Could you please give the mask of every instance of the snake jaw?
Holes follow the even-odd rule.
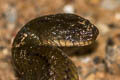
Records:
[[[68,40],[52,40],[54,41],[49,40],[47,41],[43,42],[47,44],[44,45],[49,45],[62,47],[66,47],[79,46],[87,46],[92,44],[94,42],[90,40],[88,41],[84,41],[76,42],[72,42]]]

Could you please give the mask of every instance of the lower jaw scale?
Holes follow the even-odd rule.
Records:
[[[92,44],[92,41],[87,41],[75,42],[68,41],[60,40],[56,40],[52,41],[48,41],[50,42],[49,45],[56,46],[64,47],[67,46],[65,47],[76,46],[86,46]]]
[[[93,42],[91,41],[81,41],[80,43],[79,41],[79,46],[86,46],[91,44]]]
[[[68,47],[71,46],[86,46],[92,44],[92,41],[86,41],[76,42],[66,41],[60,40],[58,44],[58,40],[57,43],[59,46],[66,46]]]

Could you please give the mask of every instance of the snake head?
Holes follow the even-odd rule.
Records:
[[[96,39],[99,33],[99,32],[96,26],[90,23],[91,22],[85,19],[84,21],[80,22],[79,21],[75,24],[71,24],[69,28],[68,28],[66,33],[63,35],[66,35],[65,39],[67,43],[68,41],[69,44],[66,45],[71,46],[86,46],[92,44],[94,42],[95,42]]]
[[[94,25],[88,20],[74,14],[61,14],[63,15],[57,14],[54,20],[53,18],[51,21],[52,23],[53,21],[52,27],[49,34],[47,35],[50,35],[51,38],[48,39],[51,39],[53,41],[52,45],[56,45],[57,43],[57,46],[86,46],[92,44],[96,39],[99,33],[99,32],[96,26]],[[54,16],[52,17],[54,18]],[[51,33],[52,31],[52,35]]]
[[[92,44],[94,42],[95,42],[96,39],[99,33],[99,32],[96,26],[91,23],[89,23],[91,22],[85,19],[83,22],[77,22],[80,23],[75,26],[76,27],[74,31],[73,32],[74,36],[72,36],[71,40],[71,42],[72,40],[77,47],[79,42],[79,46],[86,46]]]

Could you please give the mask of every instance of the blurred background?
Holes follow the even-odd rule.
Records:
[[[0,80],[17,80],[17,79],[14,74],[13,68],[11,64],[11,52],[12,42],[16,34],[21,28],[24,25],[29,21],[36,17],[50,14],[63,13],[73,13],[83,17],[89,20],[99,28],[100,33],[97,39],[97,46],[94,50],[90,51],[88,51],[89,55],[81,56],[71,56],[71,58],[78,68],[79,76],[80,74],[80,79],[78,80],[120,80],[120,0],[0,0]]]

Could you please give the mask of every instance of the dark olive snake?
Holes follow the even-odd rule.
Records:
[[[15,68],[16,74],[18,74],[20,80],[79,80],[77,69],[73,63],[68,57],[66,54],[60,47],[64,47],[81,46],[85,46],[89,45],[93,43],[97,37],[97,36],[99,33],[98,29],[91,23],[88,20],[74,14],[70,14],[60,13],[62,14],[49,15],[43,16],[32,20],[25,25],[24,26],[18,33],[15,38],[13,42],[12,51],[12,57]]]

